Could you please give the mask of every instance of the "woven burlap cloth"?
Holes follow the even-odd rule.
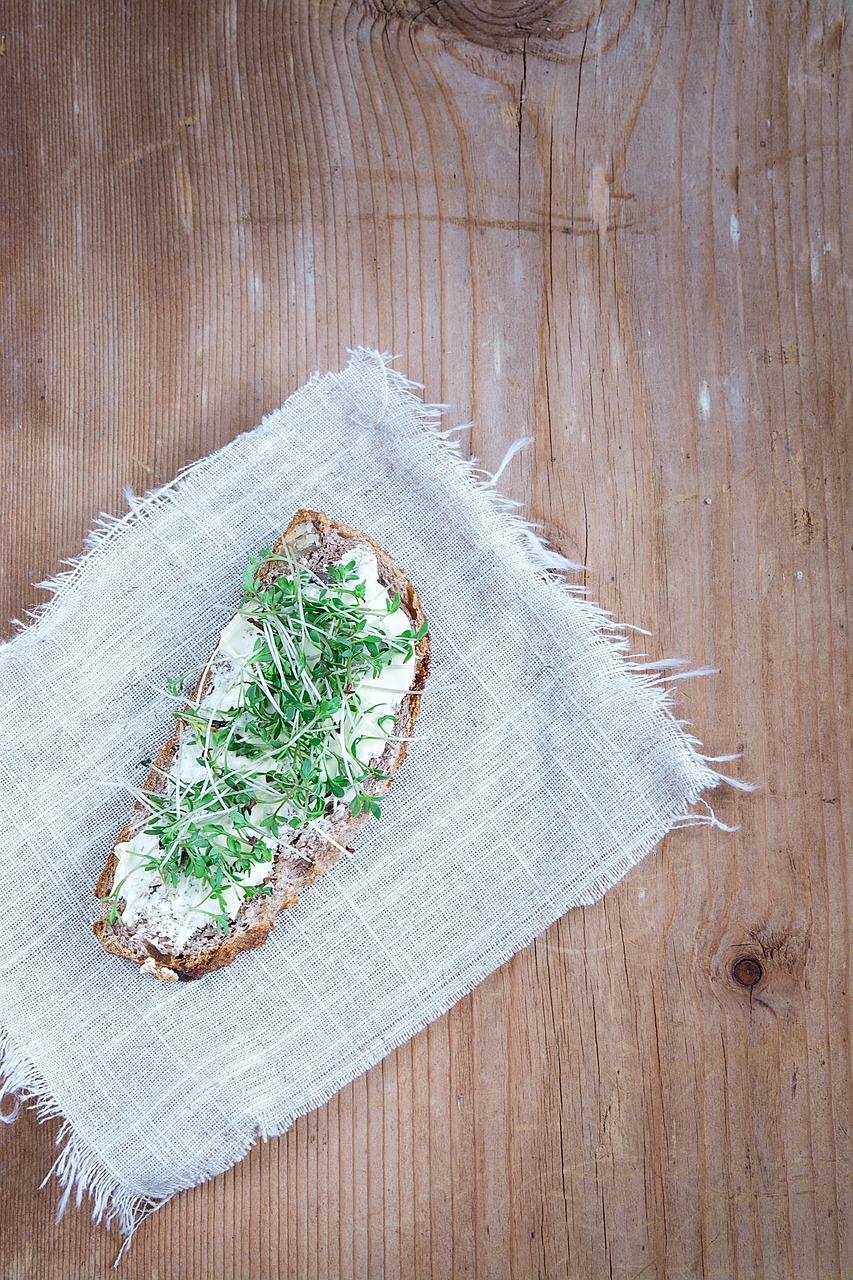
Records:
[[[634,665],[608,619],[565,584],[562,564],[498,494],[495,480],[465,461],[454,436],[378,353],[359,349],[343,372],[313,379],[261,424],[94,531],[85,555],[51,585],[53,595],[34,622],[0,650],[0,1015],[5,1117],[12,1118],[21,1100],[62,1121],[55,1173],[67,1197],[92,1196],[95,1216],[130,1234],[147,1211],[239,1161],[259,1136],[278,1134],[433,1020],[571,907],[598,898],[679,822],[715,820],[698,797],[720,779],[672,717],[659,673]],[[281,918],[267,945],[198,983],[162,985],[102,951],[93,938],[93,885],[132,804],[124,784],[136,784],[174,721],[165,677],[200,665],[238,601],[245,560],[279,533],[301,505],[370,532],[407,569],[431,621],[433,659],[418,734],[382,813],[358,838],[355,857],[342,861]]]

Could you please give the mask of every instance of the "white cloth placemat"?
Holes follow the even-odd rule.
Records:
[[[173,484],[134,503],[127,518],[104,522],[33,624],[0,650],[0,1018],[1,1088],[64,1120],[55,1171],[67,1196],[91,1193],[97,1219],[116,1220],[126,1236],[153,1207],[237,1162],[260,1135],[278,1134],[424,1027],[571,907],[598,898],[680,821],[715,821],[709,809],[691,814],[700,794],[721,779],[670,715],[659,672],[632,667],[618,632],[554,572],[562,565],[440,429],[439,417],[376,352],[358,350],[345,372],[313,379],[259,426],[184,472]],[[281,532],[298,506],[316,508],[370,533],[400,561],[419,590],[432,628],[432,664],[418,734],[378,821],[360,834],[354,859],[342,861],[281,918],[267,945],[197,983],[165,985],[100,950],[90,928],[99,913],[92,887],[132,803],[121,783],[141,781],[142,764],[169,735],[173,706],[164,679],[201,663],[237,604],[245,560]]]

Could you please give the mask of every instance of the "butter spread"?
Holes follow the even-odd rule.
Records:
[[[121,915],[126,926],[145,921],[149,929],[163,938],[179,953],[196,931],[208,924],[218,913],[210,902],[210,889],[193,875],[182,875],[176,885],[165,884],[155,869],[145,867],[162,853],[157,837],[141,829],[131,840],[116,845],[117,865],[113,883],[125,904]],[[377,675],[370,672],[356,683],[357,708],[345,707],[333,716],[332,739],[365,766],[381,754],[395,725],[385,718],[395,716],[414,679],[416,658],[395,653]],[[251,678],[251,658],[262,635],[257,626],[238,612],[222,631],[211,665],[209,687],[199,708],[223,711],[241,707]],[[358,545],[337,563],[341,565],[355,560],[357,577],[366,584],[362,608],[389,639],[397,638],[413,625],[403,608],[388,613],[388,592],[379,579],[375,553],[365,545]],[[249,887],[259,885],[269,877],[273,855],[284,841],[268,833],[256,838],[267,846],[268,857],[236,875],[237,883],[223,888],[224,907],[230,923],[234,921]],[[206,769],[200,758],[203,747],[195,732],[183,725],[169,778],[176,791],[202,780]],[[225,754],[228,769],[260,779],[275,769],[277,762],[261,757],[248,761],[235,752]],[[278,807],[258,802],[251,813],[256,824]],[[223,821],[222,847],[234,828],[231,818]],[[354,787],[336,801],[345,806],[355,795]]]

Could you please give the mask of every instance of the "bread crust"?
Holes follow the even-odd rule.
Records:
[[[273,857],[268,878],[273,892],[243,902],[227,936],[209,934],[209,929],[196,931],[181,954],[159,946],[144,934],[144,927],[109,924],[108,912],[92,926],[96,939],[106,951],[139,965],[145,973],[165,981],[191,981],[230,964],[241,952],[264,945],[279,913],[298,902],[300,891],[315,881],[342,855],[339,845],[345,848],[368,817],[343,809],[326,825],[336,844],[332,844],[317,833],[301,833],[291,844],[280,846]],[[416,632],[426,620],[417,591],[397,562],[369,535],[332,519],[324,512],[299,509],[272,548],[279,555],[285,543],[298,550],[300,541],[318,540],[323,564],[333,564],[349,546],[368,545],[376,556],[379,580],[390,591],[398,593]],[[395,736],[409,738],[420,709],[421,693],[429,671],[430,638],[428,633],[415,647],[415,676],[397,714]],[[152,793],[163,787],[162,775],[173,763],[184,724],[178,719],[175,734],[159,751],[141,788]],[[408,742],[388,742],[376,763],[380,773],[394,776],[405,758]],[[95,896],[102,901],[110,895],[118,862],[115,845],[95,886]],[[203,696],[212,681],[211,658],[191,694],[194,702]],[[372,795],[381,795],[392,785],[390,780],[372,779],[364,787]],[[130,840],[140,825],[135,815],[120,833],[116,845]],[[258,577],[263,587],[278,576],[274,562],[266,563]],[[137,800],[132,813],[139,815],[144,807]]]

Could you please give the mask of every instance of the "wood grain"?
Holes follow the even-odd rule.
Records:
[[[849,636],[851,351],[851,29],[842,0],[655,3],[651,0],[268,0],[114,4],[8,0],[0,33],[4,274],[0,619],[4,633],[42,598],[33,584],[73,554],[99,511],[122,512],[124,485],[141,492],[256,422],[317,368],[339,367],[360,341],[386,348],[462,421],[473,418],[472,449],[490,466],[519,432],[536,434],[504,479],[565,553],[587,564],[590,591],[617,615],[655,629],[647,649],[721,667],[719,677],[682,685],[680,705],[713,752],[744,751],[743,771],[763,786],[754,798],[720,794],[715,807],[739,832],[680,831],[594,907],[570,913],[439,1022],[228,1174],[177,1198],[143,1226],[120,1274],[152,1280],[359,1277],[802,1280],[853,1275],[851,1129]],[[0,1131],[0,1273],[11,1280],[110,1276],[117,1240],[74,1209],[53,1226],[54,1193],[35,1189],[52,1161],[55,1130],[26,1116]],[[738,987],[731,966],[744,956],[761,963],[758,986]]]

